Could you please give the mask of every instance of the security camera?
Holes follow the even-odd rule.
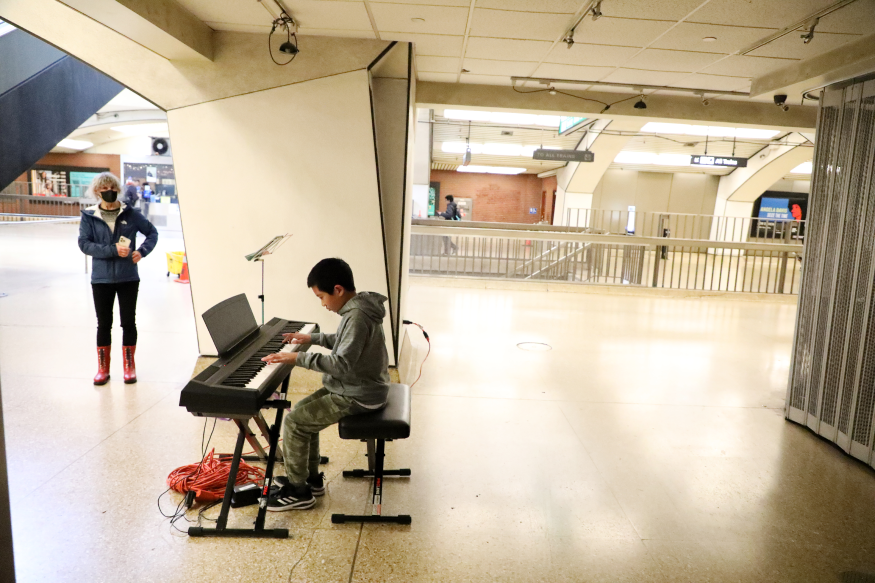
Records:
[[[775,105],[780,107],[785,112],[789,110],[789,106],[786,104],[787,96],[788,95],[782,94],[778,95],[774,95],[773,98]]]

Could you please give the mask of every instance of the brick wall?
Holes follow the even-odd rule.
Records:
[[[556,184],[555,176],[542,179],[533,174],[504,175],[456,172],[432,170],[431,181],[440,183],[440,193],[439,210],[443,212],[446,208],[445,195],[452,195],[456,197],[473,199],[473,220],[478,221],[534,224],[542,220],[542,211],[544,219],[549,222],[551,218],[552,199]],[[537,209],[535,214],[530,214],[531,207]],[[542,199],[546,202],[542,210]]]

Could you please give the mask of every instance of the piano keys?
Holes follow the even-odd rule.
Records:
[[[204,318],[219,353],[219,359],[185,385],[180,396],[180,405],[196,416],[246,419],[255,416],[291,372],[294,366],[287,364],[270,364],[260,361],[265,356],[273,353],[306,350],[305,346],[297,344],[283,344],[283,335],[294,332],[309,334],[320,331],[317,324],[274,318],[260,327],[256,323],[247,300],[242,294],[224,301],[204,314]]]

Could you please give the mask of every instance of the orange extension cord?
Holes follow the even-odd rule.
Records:
[[[183,494],[194,490],[196,500],[203,502],[214,501],[223,498],[231,467],[231,456],[225,455],[216,455],[213,447],[200,463],[195,463],[180,467],[172,471],[167,478],[167,484],[173,490]],[[249,483],[261,483],[265,477],[263,469],[252,466],[241,460],[238,469],[234,485],[241,485]]]

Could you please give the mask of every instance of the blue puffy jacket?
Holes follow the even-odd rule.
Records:
[[[111,232],[108,225],[100,215],[97,205],[81,211],[80,230],[78,243],[82,252],[93,257],[92,283],[116,283],[139,281],[138,269],[130,254],[126,258],[119,257],[116,246],[120,236],[124,236],[131,240],[131,250],[138,250],[144,258],[151,252],[158,240],[158,230],[138,210],[123,204],[115,223],[115,229]],[[137,232],[143,233],[145,239],[140,247],[135,246]]]

